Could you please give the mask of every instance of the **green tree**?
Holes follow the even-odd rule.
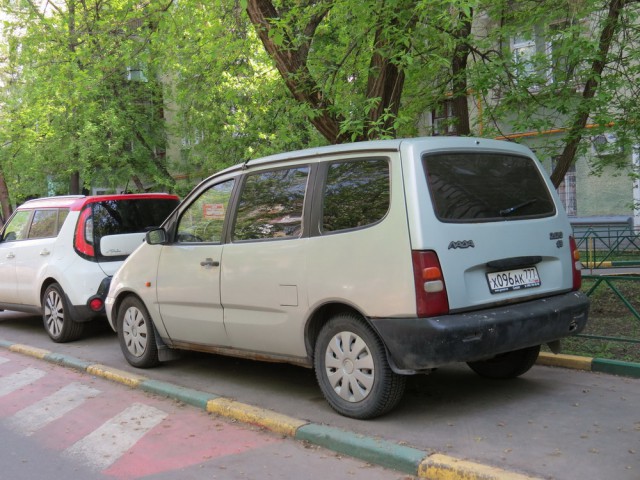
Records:
[[[484,9],[491,21],[472,48],[473,67],[468,71],[472,88],[482,97],[485,108],[481,118],[487,134],[508,136],[509,132],[542,132],[555,129],[564,132],[560,140],[546,142],[538,153],[556,161],[551,180],[558,187],[577,155],[585,152],[594,136],[607,130],[617,135],[619,144],[629,152],[632,145],[640,143],[640,126],[635,119],[640,118],[640,110],[637,102],[640,59],[638,46],[639,2],[626,0],[539,1],[522,0],[515,5],[507,0],[489,3]],[[530,42],[531,48],[527,54],[520,54],[509,45],[517,38]],[[595,159],[594,169],[600,168],[614,157]]]
[[[18,183],[11,187],[25,194],[43,194],[47,185],[59,192],[77,193],[92,181],[108,187],[127,184],[131,180],[141,188],[140,177],[163,188],[171,188],[173,181],[166,168],[163,155],[165,149],[162,86],[148,59],[149,44],[153,38],[154,19],[163,11],[161,6],[143,8],[135,2],[82,2],[71,0],[58,4],[48,1],[43,9],[31,0],[20,2],[4,2],[3,9],[12,15],[5,31],[11,45],[7,53],[14,71],[9,91],[11,96],[3,107],[3,136],[11,147],[2,149],[1,163],[5,172],[10,171]]]

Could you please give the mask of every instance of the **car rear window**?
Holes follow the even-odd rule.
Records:
[[[446,222],[467,222],[515,220],[525,218],[551,216],[555,214],[555,206],[546,184],[532,158],[498,153],[477,153],[455,153],[424,155],[423,160],[429,188],[437,217]]]
[[[93,243],[96,247],[96,252],[99,252],[99,241],[103,236],[143,232],[160,225],[179,203],[177,199],[137,199],[133,200],[111,200],[92,203],[93,217]]]

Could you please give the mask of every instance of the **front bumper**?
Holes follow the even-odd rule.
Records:
[[[495,308],[428,318],[371,318],[371,323],[377,330],[388,350],[391,367],[398,373],[414,373],[453,363],[474,361],[492,357],[498,354],[555,341],[582,331],[586,325],[589,307],[589,298],[579,291]]]

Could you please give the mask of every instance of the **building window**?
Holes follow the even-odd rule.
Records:
[[[432,133],[434,136],[453,135],[457,135],[456,120],[452,100],[445,100],[439,104],[438,108],[432,111]]]
[[[524,32],[513,37],[510,42],[510,48],[512,56],[516,81],[526,79],[532,82],[531,88],[563,82],[570,80],[570,69],[564,49],[565,43],[571,41],[565,37],[564,33],[569,26],[565,23],[556,23],[544,27],[536,28],[528,32]]]
[[[566,173],[563,181],[557,189],[558,194],[568,216],[577,216],[576,180],[576,168],[574,163]]]

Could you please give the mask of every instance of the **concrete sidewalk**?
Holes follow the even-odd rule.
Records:
[[[138,375],[43,349],[6,341],[0,339],[0,346],[16,352],[75,369],[151,393],[162,395],[230,419],[259,426],[275,433],[327,448],[336,452],[422,478],[458,480],[531,480],[536,478],[486,465],[462,460],[442,453],[422,450],[376,438],[369,437],[328,426],[304,421],[217,395],[179,386]],[[543,365],[609,373],[640,378],[640,364],[636,364],[589,358],[541,353],[539,363]]]

